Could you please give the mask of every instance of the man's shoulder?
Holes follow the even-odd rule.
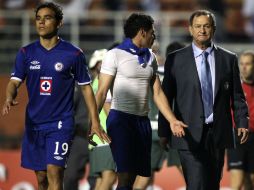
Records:
[[[177,57],[185,59],[187,54],[191,53],[192,51],[192,50],[191,46],[188,46],[184,47],[180,49],[178,49],[168,54],[168,56],[175,57]]]
[[[215,45],[215,48],[217,51],[226,55],[232,56],[236,56],[236,53],[233,52],[227,49],[217,45]]]
[[[60,41],[62,42],[60,42],[62,46],[63,47],[67,49],[71,52],[76,52],[83,53],[83,50],[79,47],[67,41],[63,40]]]
[[[33,42],[21,47],[22,52],[23,51],[26,51],[33,50],[37,47],[38,41],[35,41]]]

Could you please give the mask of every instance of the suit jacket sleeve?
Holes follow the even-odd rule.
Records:
[[[249,119],[247,103],[242,89],[241,82],[239,74],[239,71],[237,58],[235,55],[234,59],[233,72],[233,85],[232,100],[232,104],[234,115],[234,120],[237,128],[248,128]]]
[[[173,109],[173,103],[175,95],[175,89],[176,89],[173,69],[174,54],[169,54],[166,60],[164,67],[164,78],[162,84],[162,88],[172,109]],[[159,112],[158,125],[158,136],[161,137],[169,137],[169,136],[171,133],[169,122],[166,119],[162,114],[163,113]]]

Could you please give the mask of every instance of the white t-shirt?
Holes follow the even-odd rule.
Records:
[[[102,62],[101,71],[99,72],[110,75],[115,76],[113,88],[113,95],[111,105],[111,109],[113,109],[127,113],[142,116],[147,116],[149,111],[148,100],[149,94],[150,82],[152,78],[156,73],[158,67],[155,55],[151,51],[151,57],[149,61],[146,65],[140,65],[138,61],[138,56],[130,53],[126,51],[119,49],[113,49],[107,52]]]

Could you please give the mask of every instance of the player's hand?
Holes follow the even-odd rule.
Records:
[[[173,120],[175,121],[170,122],[170,127],[173,135],[177,137],[181,137],[185,136],[185,133],[184,128],[185,128],[189,127],[181,121],[177,120]]]
[[[106,143],[110,143],[111,141],[107,134],[106,133],[99,124],[98,126],[92,125],[90,131],[89,135],[88,136],[88,140],[89,144],[92,144],[90,145],[96,146],[97,144],[91,139],[93,139],[93,135],[96,134],[102,142],[104,145],[105,141]]]
[[[8,114],[11,108],[11,106],[15,106],[19,104],[18,103],[16,100],[6,100],[2,108],[2,114],[3,116],[7,114]]]
[[[246,142],[248,138],[248,133],[249,133],[248,129],[244,128],[239,128],[238,127],[237,132],[238,137],[241,137],[240,142],[240,144],[242,144]]]
[[[159,142],[161,147],[166,151],[168,152],[169,149],[168,144],[169,139],[165,137],[160,137],[160,138]]]

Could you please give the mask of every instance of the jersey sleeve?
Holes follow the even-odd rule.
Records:
[[[83,52],[80,51],[77,56],[76,60],[74,64],[73,72],[75,80],[78,82],[78,85],[85,85],[91,83],[91,79],[86,62],[85,56]]]
[[[111,50],[107,52],[102,62],[102,64],[100,72],[106,74],[115,76],[114,75],[116,74],[117,68],[117,62],[116,55],[114,51],[115,50]]]
[[[23,48],[21,48],[18,52],[16,56],[15,63],[14,67],[13,67],[11,75],[11,79],[17,80],[20,81],[24,81],[26,77],[27,74],[26,71],[25,52],[25,49]]]

